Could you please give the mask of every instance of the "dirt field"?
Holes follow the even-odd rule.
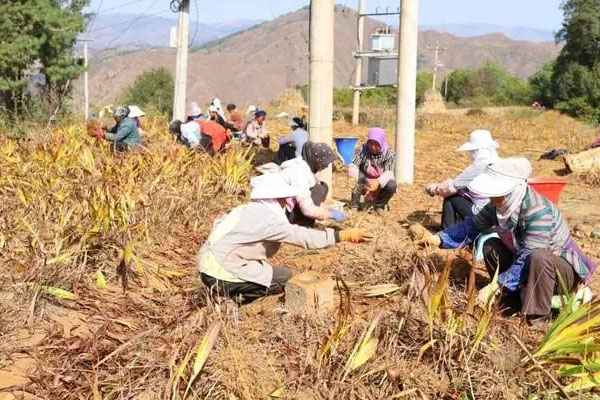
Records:
[[[175,399],[184,397],[198,345],[208,329],[218,323],[219,333],[202,371],[190,386],[187,398],[244,399],[377,399],[381,398],[438,399],[561,398],[548,376],[522,361],[525,354],[514,337],[531,350],[538,345],[544,333],[528,329],[518,317],[502,316],[496,311],[480,345],[474,345],[478,323],[484,315],[480,310],[469,310],[467,281],[469,273],[469,254],[418,251],[407,234],[410,224],[419,223],[434,231],[439,227],[441,200],[428,197],[423,189],[427,183],[451,177],[468,164],[469,159],[454,152],[473,128],[489,128],[501,145],[501,156],[525,155],[532,160],[536,178],[565,175],[562,161],[536,161],[541,153],[556,148],[580,151],[597,133],[592,129],[551,111],[532,118],[493,115],[463,116],[453,115],[431,116],[417,124],[415,185],[400,188],[387,214],[349,212],[349,220],[338,227],[365,227],[375,235],[374,242],[363,245],[344,245],[318,252],[284,246],[271,263],[291,267],[296,272],[315,270],[337,277],[336,311],[330,315],[294,315],[286,311],[280,297],[265,298],[239,309],[228,304],[215,305],[198,284],[194,259],[218,210],[225,211],[232,202],[215,200],[210,214],[138,251],[142,271],[123,294],[116,271],[118,259],[97,258],[98,262],[112,267],[105,270],[108,286],[102,290],[94,284],[95,265],[89,266],[72,286],[78,297],[73,302],[27,290],[22,269],[14,264],[15,255],[0,257],[3,263],[0,323],[0,399]],[[584,251],[600,261],[600,189],[572,176],[559,204]],[[441,281],[439,271],[449,253],[454,257],[448,285],[437,314],[428,315],[435,292],[428,288]],[[351,368],[350,356],[373,325],[376,353],[358,368]],[[347,201],[351,188],[342,165],[335,165],[334,199]],[[359,287],[387,283],[399,284],[400,289],[386,296],[364,297]],[[367,128],[335,123],[336,136],[365,136]],[[282,122],[271,121],[271,131],[278,135],[286,129]],[[597,398],[598,394],[585,393],[576,398]],[[598,276],[592,285],[596,293],[600,287]],[[479,273],[478,284],[485,284],[486,277]],[[553,375],[552,366],[545,367]]]

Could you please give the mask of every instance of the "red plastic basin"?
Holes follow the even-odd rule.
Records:
[[[563,178],[532,178],[528,180],[528,184],[538,192],[544,196],[557,205],[560,199],[562,191],[566,185],[569,179]]]

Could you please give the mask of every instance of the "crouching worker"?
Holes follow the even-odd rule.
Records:
[[[116,107],[113,113],[113,117],[116,123],[115,125],[109,128],[104,123],[102,126],[102,130],[97,131],[96,135],[97,137],[108,141],[114,143],[115,149],[119,151],[125,151],[134,148],[138,148],[141,144],[141,139],[137,125],[133,119],[129,117],[129,109],[126,107]]]
[[[349,177],[357,180],[357,185],[353,191],[351,199],[351,207],[355,209],[359,209],[360,200],[362,195],[365,195],[365,209],[384,210],[388,209],[388,203],[395,193],[397,186],[394,175],[395,161],[395,152],[389,148],[386,140],[385,131],[381,128],[370,128],[368,135],[368,139],[366,143],[355,152],[352,162],[349,166],[348,171]]]
[[[560,276],[568,291],[574,291],[579,282],[587,282],[598,267],[591,259],[585,256],[572,238],[564,218],[554,204],[527,185],[527,180],[531,172],[531,164],[524,158],[502,159],[488,166],[485,172],[473,180],[467,187],[476,194],[491,198],[490,202],[480,213],[446,230],[423,239],[420,243],[447,248],[457,248],[474,243],[479,234],[493,227],[497,231],[499,238],[486,240],[483,249],[484,259],[489,275],[493,276],[498,268],[498,283],[504,290],[504,299],[516,298],[522,313],[530,323],[547,319],[551,313],[551,301],[554,294],[561,294]],[[483,304],[493,293],[500,292],[499,287],[490,284],[479,291],[478,301]]]
[[[371,236],[359,229],[336,231],[332,229],[316,230],[290,224],[285,215],[286,199],[297,196],[298,190],[287,184],[279,174],[267,174],[251,179],[251,202],[233,209],[215,222],[212,232],[198,254],[198,266],[201,280],[205,285],[223,295],[242,303],[248,303],[262,296],[281,293],[284,287],[293,274],[289,268],[271,266],[266,260],[277,252],[283,242],[308,249],[322,249],[332,246],[341,241],[358,243],[370,240]]]
[[[442,209],[442,229],[447,229],[453,226],[460,221],[477,213],[487,205],[489,199],[475,194],[468,190],[468,184],[479,175],[485,171],[487,165],[498,161],[499,157],[496,150],[499,146],[498,142],[493,140],[490,131],[479,129],[470,133],[469,140],[457,149],[458,152],[469,152],[474,162],[461,173],[452,179],[449,179],[441,183],[427,185],[426,192],[431,196],[439,196],[444,198]]]

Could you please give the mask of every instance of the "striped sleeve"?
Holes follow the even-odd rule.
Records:
[[[485,164],[484,166],[472,164],[468,167],[461,173],[454,178],[453,177],[452,183],[454,187],[457,191],[466,188],[472,180],[473,180],[479,175],[485,171]]]

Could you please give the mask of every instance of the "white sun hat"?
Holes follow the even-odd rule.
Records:
[[[202,110],[201,109],[196,102],[192,102],[189,107],[188,114],[188,116],[190,116],[194,117],[202,114]]]
[[[456,151],[461,152],[472,151],[481,149],[486,148],[493,148],[495,149],[499,147],[498,142],[494,141],[491,134],[488,130],[480,129],[472,131],[469,135],[469,140],[459,147]]]
[[[254,105],[250,105],[247,109],[245,114],[247,115],[255,113],[258,110],[256,106]]]
[[[288,184],[280,174],[274,173],[269,173],[252,178],[250,182],[252,190],[250,196],[252,200],[271,199],[275,199],[295,197],[300,195],[300,190]]]
[[[132,118],[146,116],[146,113],[142,111],[139,107],[133,105],[128,107],[130,111],[128,116]]]
[[[468,189],[478,195],[486,197],[497,197],[504,196],[512,192],[515,188],[521,184],[526,183],[532,171],[531,163],[525,158],[505,158],[487,166],[486,171],[478,176],[468,184]]]

